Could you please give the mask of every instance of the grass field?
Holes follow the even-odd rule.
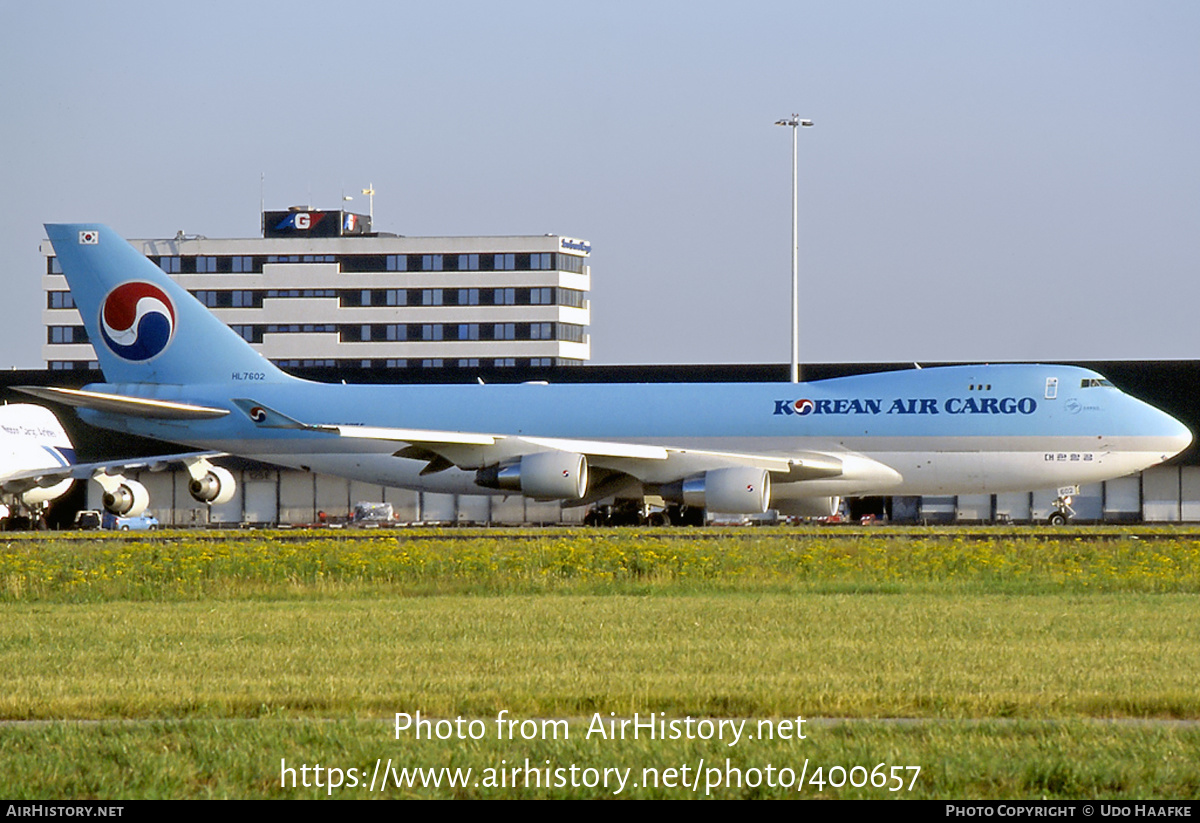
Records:
[[[165,533],[152,538],[26,537],[9,540],[0,554],[0,745],[0,793],[8,797],[364,797],[381,771],[396,777],[374,796],[701,796],[1017,798],[1197,798],[1200,794],[1200,535],[1182,530],[1131,536],[1116,530],[923,530],[805,531],[774,529],[347,533]],[[473,769],[465,785],[427,786],[402,768]],[[396,733],[395,714],[419,712],[436,723],[420,741],[411,729]],[[600,723],[641,719],[639,739],[599,733]],[[678,739],[647,738],[647,719],[677,724]]]

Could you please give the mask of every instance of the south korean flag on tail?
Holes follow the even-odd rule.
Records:
[[[84,230],[79,232],[79,244],[84,245],[93,245],[98,244],[99,238],[99,232],[95,230]]]

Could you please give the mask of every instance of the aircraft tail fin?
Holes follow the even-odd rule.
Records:
[[[164,272],[107,226],[96,224],[49,224],[45,227],[108,383],[147,383],[194,384],[245,381],[278,383],[295,379],[280,371]]]

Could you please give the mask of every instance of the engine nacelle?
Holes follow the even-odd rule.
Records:
[[[207,472],[201,477],[193,478],[189,484],[189,492],[192,497],[199,502],[214,505],[226,503],[233,499],[236,489],[236,483],[231,473],[222,467],[214,466],[209,466]]]
[[[103,497],[103,506],[106,511],[114,515],[120,516],[137,517],[143,514],[149,505],[149,494],[145,486],[134,480],[123,479],[120,483],[105,489]]]
[[[682,496],[685,504],[723,513],[750,514],[767,512],[770,502],[770,478],[766,470],[752,467],[733,467],[710,470],[698,477],[683,481]]]
[[[56,500],[69,490],[74,481],[69,478],[47,487],[35,487],[20,494],[19,499],[24,505],[34,507]]]
[[[837,514],[841,501],[840,497],[809,498],[777,500],[772,502],[772,507],[782,515],[805,517],[825,517]]]
[[[482,487],[502,490],[517,491],[526,496],[539,499],[576,500],[583,498],[587,491],[588,469],[586,457],[580,453],[558,452],[543,452],[522,456],[518,462],[504,466],[496,466],[480,469],[476,474],[476,483]]]

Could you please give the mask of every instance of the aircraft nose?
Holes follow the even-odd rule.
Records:
[[[1179,454],[1192,444],[1194,437],[1190,429],[1180,421],[1164,412],[1158,411],[1161,416],[1164,460]]]

